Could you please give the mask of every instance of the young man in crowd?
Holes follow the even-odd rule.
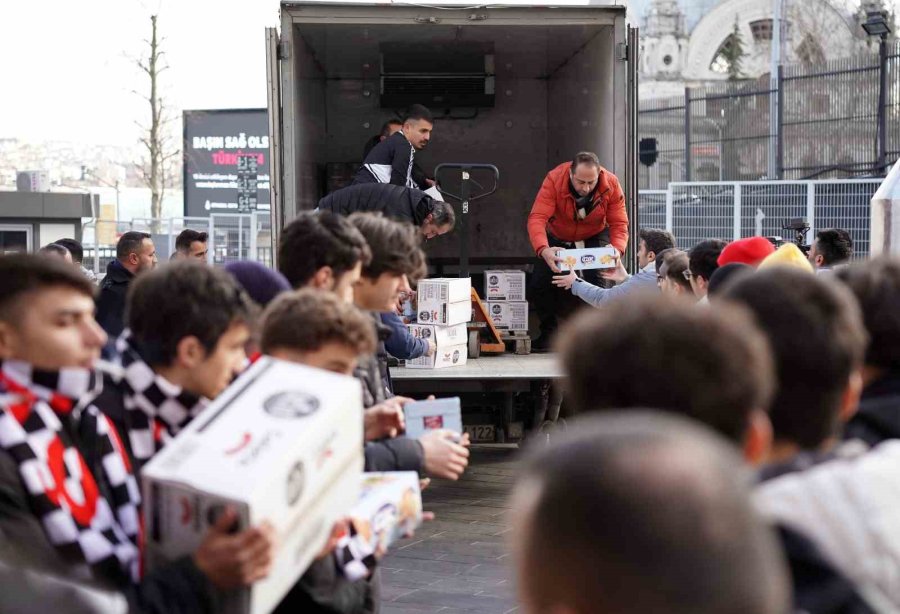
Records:
[[[867,339],[858,305],[847,289],[800,270],[787,267],[773,267],[742,278],[724,289],[723,299],[741,304],[751,311],[759,328],[767,337],[774,357],[778,387],[769,411],[774,433],[774,444],[766,476],[804,468],[828,456],[832,447],[840,438],[843,425],[856,410],[862,383],[860,371]]]
[[[362,268],[373,266],[373,253],[363,235],[348,219],[326,211],[302,213],[284,229],[279,247],[279,268],[294,288],[310,288],[334,293],[346,302],[353,303],[357,290],[366,295],[364,309],[379,310],[386,308],[387,303],[377,279],[364,282],[361,278]],[[434,476],[456,479],[467,464],[468,451],[437,432],[431,432],[416,440],[400,437],[369,441],[366,445],[366,466],[369,471],[408,470],[425,471]],[[417,260],[413,267],[418,272],[423,257],[415,239],[415,231],[404,225],[370,214],[356,214],[357,217],[380,219],[378,227],[387,231],[387,241],[379,240],[377,245],[385,247],[385,253],[379,253],[380,258],[390,260],[390,264],[379,264],[378,268],[386,272],[407,271],[413,258]],[[376,398],[384,399],[367,408],[367,414],[374,411],[381,414],[377,421],[384,424],[392,414],[398,429],[402,423],[402,405],[410,399],[388,395],[380,365],[373,355],[364,361],[367,367],[364,380],[367,402],[374,402]],[[402,278],[390,279],[390,273],[384,281],[389,285],[388,298],[396,303],[397,292],[404,288]],[[389,243],[395,239],[399,242],[399,262],[386,255],[395,249]],[[384,334],[386,329],[373,319],[373,324]],[[373,240],[381,235],[373,232]]]
[[[708,284],[712,275],[718,267],[718,259],[722,251],[727,246],[726,242],[714,239],[700,241],[689,251],[689,269],[683,273],[685,278],[690,281],[694,294],[700,304],[708,304]]]
[[[773,532],[754,511],[749,494],[750,480],[735,451],[704,428],[675,416],[640,410],[579,418],[560,441],[533,448],[513,495],[513,548],[516,561],[519,591],[524,614],[578,614],[638,612],[645,614],[779,614],[790,611],[790,588],[786,567]]]
[[[846,230],[834,228],[822,230],[816,233],[816,237],[810,248],[808,256],[810,263],[816,268],[817,272],[829,271],[847,264],[853,254],[853,244],[852,239]]]
[[[126,594],[132,610],[150,612],[216,612],[215,587],[227,589],[251,583],[267,574],[274,540],[267,526],[230,535],[231,518],[225,515],[192,556],[183,558],[152,573],[140,576],[140,493],[126,435],[93,402],[103,381],[92,368],[107,338],[94,319],[93,284],[70,265],[32,256],[0,256],[0,361],[0,521],[4,543],[22,555],[23,564],[85,582],[100,582]]]
[[[900,262],[895,258],[882,257],[863,264],[842,268],[835,273],[836,277],[848,287],[857,299],[869,337],[862,371],[863,389],[858,411],[846,426],[843,438],[850,440],[861,440],[872,446],[887,440],[900,438],[900,307]]]
[[[116,259],[108,263],[106,275],[100,284],[100,289],[96,303],[96,320],[112,340],[118,337],[124,329],[124,316],[127,291],[134,278],[153,269],[157,263],[156,251],[150,234],[136,231],[128,231],[121,236],[116,246]]]
[[[610,271],[600,271],[603,277],[614,281],[616,285],[611,288],[605,288],[591,284],[578,276],[574,270],[565,275],[554,276],[553,284],[558,287],[571,290],[572,294],[580,298],[590,305],[599,306],[609,301],[643,290],[651,290],[657,285],[656,270],[656,260],[657,254],[675,247],[675,240],[672,234],[666,231],[654,229],[642,229],[640,233],[638,253],[638,265],[640,269],[633,277],[627,273],[621,260],[617,259],[616,268]]]
[[[408,110],[403,120],[401,129],[385,139],[371,149],[354,177],[353,185],[365,183],[385,183],[412,188],[420,188],[413,175],[415,160],[415,152],[423,150],[430,141],[434,122],[431,112],[423,105],[413,104]]]
[[[643,296],[613,303],[602,310],[585,312],[565,329],[559,345],[567,381],[567,398],[577,413],[652,407],[696,420],[718,431],[738,447],[749,465],[760,466],[769,461],[773,431],[766,412],[774,389],[773,365],[767,341],[745,309],[723,303],[710,310],[698,310],[690,303],[659,296]],[[835,612],[871,613],[853,587],[816,548],[791,525],[779,525],[779,533],[792,570],[796,609],[816,614]]]
[[[64,238],[56,241],[56,243],[66,248],[70,253],[74,263],[78,265],[82,271],[91,281],[96,282],[96,276],[93,271],[85,267],[83,263],[83,258],[84,252],[82,244],[74,238]]]
[[[208,233],[187,228],[177,236],[175,245],[176,249],[175,256],[176,259],[195,259],[203,263],[207,263],[208,245]]]

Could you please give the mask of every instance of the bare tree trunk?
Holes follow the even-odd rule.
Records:
[[[161,165],[160,121],[161,117],[161,105],[158,98],[157,89],[159,51],[157,33],[157,15],[151,15],[152,33],[150,44],[150,54],[148,63],[150,82],[150,94],[149,101],[151,109],[151,123],[149,131],[149,185],[151,192],[151,216],[153,220],[154,231],[158,233],[158,227],[162,212],[162,194],[163,172]]]

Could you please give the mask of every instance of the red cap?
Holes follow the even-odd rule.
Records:
[[[775,248],[770,241],[762,237],[752,237],[741,239],[731,242],[723,249],[718,258],[717,263],[720,266],[731,263],[741,263],[753,266],[757,266],[760,262],[775,251]]]

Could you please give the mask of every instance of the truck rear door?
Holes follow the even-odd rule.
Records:
[[[271,208],[272,266],[277,269],[277,241],[281,234],[283,221],[282,129],[281,64],[279,56],[279,44],[280,40],[277,28],[266,28],[267,97],[268,101],[268,119],[270,150],[270,182]]]
[[[627,255],[626,266],[633,272],[637,272],[638,266],[637,257],[638,234],[640,229],[638,210],[638,111],[639,107],[638,96],[639,29],[627,26],[627,101],[626,158],[625,181],[624,189],[629,219],[630,248]]]

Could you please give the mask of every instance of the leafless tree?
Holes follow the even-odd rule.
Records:
[[[144,134],[140,140],[144,149],[144,156],[138,168],[144,183],[151,189],[151,214],[154,224],[154,231],[158,233],[158,226],[162,213],[162,205],[166,188],[172,186],[176,177],[181,153],[171,129],[175,116],[167,106],[160,87],[160,75],[169,68],[164,59],[165,53],[161,48],[165,40],[158,37],[157,15],[150,15],[151,25],[151,39],[144,41],[149,53],[135,62],[149,79],[149,95],[138,93],[150,106],[150,125],[137,122]]]

